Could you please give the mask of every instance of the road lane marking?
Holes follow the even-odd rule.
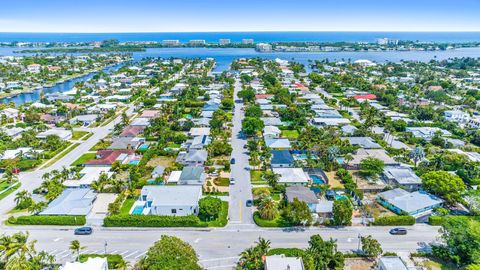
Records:
[[[63,238],[57,238],[52,241],[57,242],[61,240]]]
[[[232,264],[228,265],[224,265],[218,266],[207,267],[206,269],[214,269],[221,268],[234,267],[238,265],[236,264]]]
[[[127,251],[129,250],[125,251],[121,253],[119,253],[119,255],[123,255],[122,256],[130,251]]]
[[[242,221],[242,215],[243,217],[242,208],[242,202],[243,204],[242,200],[239,200],[239,209],[240,207],[239,211],[240,221]]]
[[[201,239],[202,238],[198,238],[194,240],[194,243],[198,243]]]
[[[148,251],[145,251],[135,257],[133,258],[138,259],[140,257],[144,256],[147,252]]]
[[[201,260],[198,262],[202,262],[217,261],[231,259],[238,259],[241,257],[237,256],[234,256],[230,257],[225,257],[219,258],[207,259]]]
[[[130,257],[139,252],[137,249],[136,251],[135,251],[130,254],[125,256],[125,258],[126,258]]]

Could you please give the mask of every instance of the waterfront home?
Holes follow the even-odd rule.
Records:
[[[63,182],[63,185],[68,188],[88,188],[95,181],[99,179],[102,174],[106,174],[109,178],[114,173],[110,171],[111,166],[100,166],[98,167],[83,167],[81,171],[79,173],[80,177],[81,178],[77,180],[75,179],[67,180]]]
[[[65,102],[69,102],[75,99],[74,98],[74,97],[60,93],[49,93],[51,94],[46,94],[45,97],[50,103],[55,103],[58,101]]]
[[[65,129],[50,129],[43,132],[38,133],[36,136],[36,138],[41,139],[46,139],[48,135],[49,136],[54,135],[59,137],[60,139],[64,140],[68,140],[72,138],[72,131]]]
[[[405,132],[411,132],[413,136],[417,138],[421,138],[427,141],[429,141],[434,137],[437,132],[441,134],[441,136],[447,136],[447,137],[452,135],[449,131],[435,127],[407,127]]]
[[[208,157],[208,153],[207,151],[202,149],[203,150],[190,150],[187,152],[180,152],[176,158],[176,162],[186,166],[203,166],[203,164],[207,161]]]
[[[143,186],[139,199],[132,208],[131,214],[158,215],[161,216],[179,216],[198,215],[199,211],[198,203],[202,195],[202,186],[161,186],[157,185],[155,186]]]
[[[91,210],[93,203],[96,199],[96,195],[91,188],[78,188],[70,189],[66,188],[56,199],[49,203],[48,207],[38,214],[41,215],[57,215],[61,216],[65,215],[80,216],[84,216],[88,214]]]
[[[284,184],[293,186],[294,185],[307,185],[309,182],[309,176],[304,172],[302,168],[272,168],[273,173],[277,174],[280,176],[278,182],[280,184]]]
[[[206,178],[206,175],[203,168],[202,167],[186,166],[188,167],[184,167],[182,171],[179,179],[178,182],[179,185],[198,185],[202,186],[205,182]]]
[[[291,145],[289,140],[287,139],[281,139],[267,138],[263,141],[265,141],[265,145],[269,148],[274,149],[287,149],[291,148]]]
[[[407,214],[415,217],[419,217],[424,216],[431,213],[434,209],[442,206],[443,202],[440,198],[426,192],[422,191],[409,192],[405,190],[400,188],[395,189],[391,190],[380,193],[377,196],[377,202],[397,214]]]
[[[69,120],[69,121],[71,125],[80,124],[83,126],[88,126],[96,122],[99,117],[99,115],[95,114],[89,114],[85,115],[79,115]]]
[[[265,263],[264,270],[305,270],[302,259],[301,257],[288,257],[284,255],[273,255],[269,256],[265,256]]]
[[[379,144],[375,143],[373,139],[369,137],[348,137],[346,138],[341,138],[348,140],[350,144],[354,146],[358,146],[365,149],[377,149],[382,148]]]
[[[387,184],[397,186],[401,186],[406,189],[412,191],[417,190],[421,187],[422,183],[421,179],[415,173],[410,167],[402,166],[386,166],[383,171],[382,176],[383,179]]]
[[[116,161],[120,162],[120,164],[126,164],[133,160],[135,156],[133,151],[131,150],[98,150],[96,155],[96,159],[90,160],[85,162],[84,166],[110,166]]]
[[[12,119],[14,120],[18,118],[19,116],[19,110],[14,108],[6,108],[2,110],[1,109],[0,115],[4,115],[7,119],[8,120]]]
[[[281,167],[289,168],[294,167],[294,159],[291,153],[287,150],[272,150],[271,153],[272,157],[271,158],[271,167],[274,168],[283,168]]]
[[[103,257],[90,257],[84,262],[66,262],[64,266],[59,268],[59,270],[109,270],[108,265],[107,258]]]

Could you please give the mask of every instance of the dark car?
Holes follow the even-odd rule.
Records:
[[[389,231],[391,233],[389,234],[396,235],[406,235],[407,233],[407,229],[403,228],[394,228]]]
[[[91,227],[82,227],[75,229],[74,234],[77,235],[88,235],[92,234],[93,230]]]
[[[251,200],[247,200],[246,203],[246,207],[251,207],[253,205],[253,201]]]
[[[235,164],[235,158],[232,158],[230,162],[231,164]]]

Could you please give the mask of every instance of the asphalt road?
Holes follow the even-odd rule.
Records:
[[[235,185],[230,185],[229,214],[229,225],[240,228],[245,227],[252,227],[253,225],[252,211],[251,207],[246,207],[246,201],[252,199],[250,179],[250,173],[248,169],[249,165],[249,157],[244,148],[247,140],[240,137],[240,133],[243,119],[244,119],[243,103],[235,103],[234,114],[232,121],[233,123],[231,144],[233,149],[232,156],[235,160],[235,164],[232,164],[231,169],[231,175],[235,180]],[[238,93],[241,89],[241,84],[238,79],[236,81],[234,91],[234,100],[238,99]]]
[[[9,234],[19,231],[29,230],[31,239],[37,240],[37,249],[46,251],[56,256],[59,262],[64,262],[73,259],[68,247],[72,240],[78,239],[85,248],[81,253],[103,253],[107,242],[107,253],[120,254],[129,260],[136,261],[145,254],[146,250],[162,235],[174,235],[190,243],[198,253],[201,264],[208,269],[231,269],[238,259],[240,252],[254,243],[260,236],[271,241],[273,247],[291,247],[304,248],[308,246],[308,240],[312,235],[319,234],[325,239],[332,238],[337,240],[340,251],[352,251],[358,249],[358,235],[371,235],[381,243],[384,251],[399,252],[410,252],[422,250],[426,244],[436,240],[438,227],[420,224],[408,228],[408,234],[403,236],[392,236],[387,231],[392,227],[356,227],[334,228],[307,228],[303,230],[247,228],[239,229],[186,229],[182,228],[156,229],[135,229],[121,228],[117,229],[103,228],[96,228],[93,234],[89,236],[73,236],[73,229],[37,227],[3,227],[2,230]]]

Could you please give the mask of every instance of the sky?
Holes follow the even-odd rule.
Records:
[[[480,31],[480,0],[301,0],[173,0],[167,1],[159,0],[2,0],[0,7],[0,32],[62,32],[66,33],[81,32],[89,33],[126,32],[223,32],[246,31],[445,31]]]

